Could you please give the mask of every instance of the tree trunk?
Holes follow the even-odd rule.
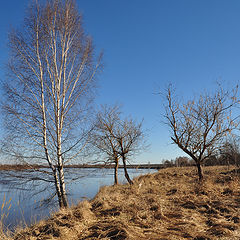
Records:
[[[200,181],[202,181],[203,177],[202,170],[200,162],[197,162],[196,164],[198,171],[199,182]]]
[[[133,184],[133,182],[130,178],[128,174],[126,164],[126,160],[124,156],[122,156],[123,166],[124,164],[124,170],[125,176],[129,184]]]
[[[117,185],[118,183],[118,174],[119,160],[117,157],[115,160],[114,176],[114,184]]]
[[[63,165],[62,160],[60,155],[60,157],[58,170],[59,174],[59,180],[60,184],[61,196],[63,204],[64,209],[65,208],[68,207],[67,197],[66,193],[65,184],[64,176]]]
[[[62,197],[62,193],[60,185],[59,180],[57,173],[56,167],[54,166],[53,165],[49,155],[47,144],[47,126],[46,115],[45,102],[44,89],[43,76],[41,68],[41,64],[40,57],[39,58],[39,62],[41,77],[41,100],[42,105],[41,105],[43,125],[43,143],[46,159],[49,165],[52,170],[54,179],[54,182],[58,199],[59,205],[60,208],[64,207],[64,202]],[[39,54],[38,55],[39,57]]]
[[[62,148],[62,139],[63,119],[63,114],[61,111],[61,110],[63,106],[61,106],[61,98],[60,94],[61,90],[61,81],[58,77],[57,82],[57,88],[56,92],[57,97],[57,101],[56,105],[57,105],[55,116],[55,120],[57,137],[57,153],[58,167],[59,179],[61,194],[63,205],[64,208],[68,207],[67,197],[65,187],[64,174],[63,167]]]
[[[61,208],[65,207],[64,206],[62,198],[61,190],[60,189],[60,185],[59,183],[56,169],[53,169],[54,181],[57,195],[59,204],[60,209]]]

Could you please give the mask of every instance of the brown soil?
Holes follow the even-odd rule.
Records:
[[[17,230],[12,237],[7,237],[4,239],[25,240],[45,240],[49,239],[70,240],[97,239],[109,239],[116,240],[126,239],[139,240],[143,239],[174,240],[182,239],[203,240],[228,240],[240,239],[240,174],[223,167],[209,167],[204,169],[204,180],[201,184],[197,180],[196,172],[194,168],[175,168],[163,169],[156,173],[138,177],[132,186],[128,185],[110,186],[101,188],[96,197],[90,201],[85,201],[70,209],[60,211],[47,220],[38,223],[26,229]]]

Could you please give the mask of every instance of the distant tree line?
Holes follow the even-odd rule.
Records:
[[[204,166],[234,166],[238,168],[240,167],[240,149],[238,145],[237,146],[236,141],[232,142],[228,142],[224,143],[222,147],[221,147],[216,155],[209,156],[209,157],[204,160],[203,165]],[[163,163],[165,167],[178,167],[195,166],[195,161],[192,159],[188,157],[184,156],[180,156],[173,160],[163,160]]]

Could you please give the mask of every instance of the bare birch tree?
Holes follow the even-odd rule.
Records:
[[[202,94],[195,100],[186,101],[186,103],[179,101],[174,93],[174,91],[171,86],[167,90],[166,98],[165,115],[170,132],[172,141],[195,161],[198,172],[199,180],[203,179],[202,169],[201,166],[204,161],[211,156],[213,156],[220,148],[225,136],[235,128],[235,124],[231,113],[231,109],[237,102],[236,97],[236,90],[233,95],[219,87],[214,94]]]
[[[54,184],[60,207],[68,207],[65,185],[64,165],[73,159],[78,157],[79,153],[83,150],[87,142],[85,130],[87,129],[90,105],[94,97],[95,81],[101,62],[94,57],[94,50],[91,38],[85,34],[82,25],[82,18],[79,14],[74,1],[70,0],[61,1],[51,0],[42,5],[36,0],[28,10],[23,26],[18,30],[13,30],[9,36],[9,43],[11,55],[8,68],[8,78],[5,82],[5,96],[4,109],[8,134],[8,142],[12,147],[9,151],[16,156],[20,154],[25,163],[29,164],[36,163],[42,164],[47,163],[49,169],[44,171],[48,177],[48,181]]]

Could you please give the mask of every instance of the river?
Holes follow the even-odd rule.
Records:
[[[47,182],[40,185],[30,182],[25,182],[21,185],[21,180],[13,178],[6,177],[6,172],[0,170],[0,211],[4,225],[11,229],[18,225],[28,225],[46,217],[58,209],[57,204],[56,197],[47,204],[43,200],[50,197],[52,193],[52,190]],[[113,169],[108,169],[81,168],[77,169],[70,169],[65,173],[67,184],[66,188],[67,188],[68,198],[70,205],[75,204],[80,201],[93,198],[98,193],[100,186],[113,185]],[[129,169],[128,171],[131,178],[144,174],[157,171],[153,169]],[[123,169],[119,169],[119,183],[126,183],[124,176]],[[79,179],[68,183],[67,179],[70,179],[71,174],[71,178],[75,177]],[[40,192],[42,189],[46,189],[44,191]]]

